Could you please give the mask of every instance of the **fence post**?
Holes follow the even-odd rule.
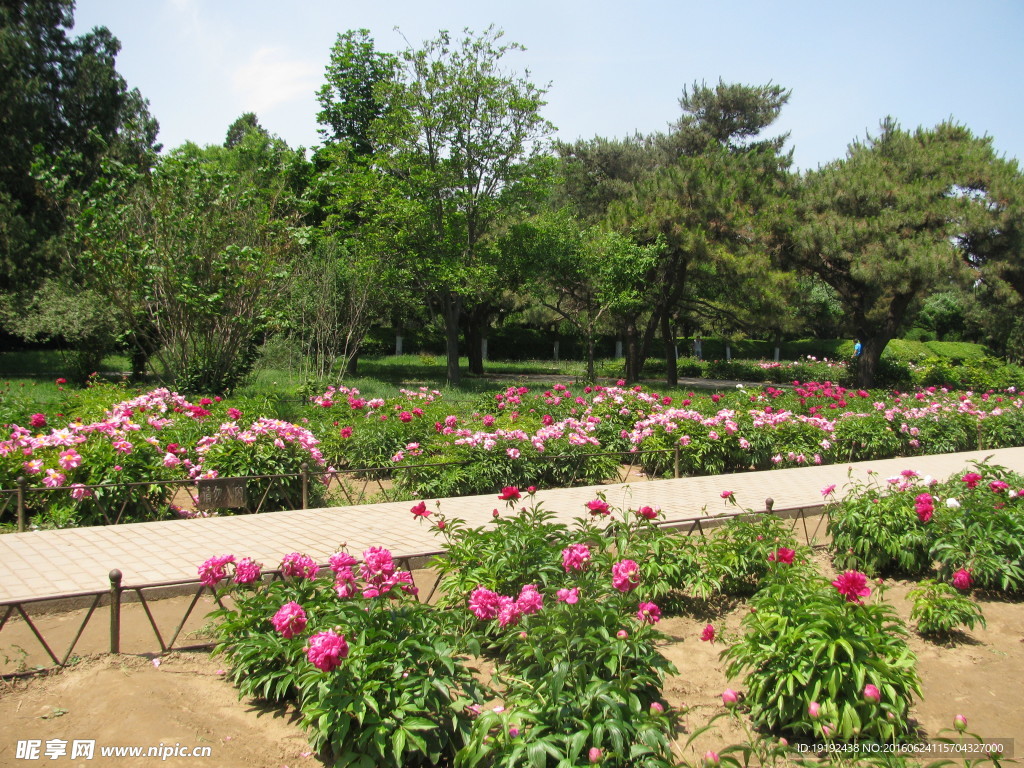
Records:
[[[122,587],[121,582],[123,575],[121,571],[117,569],[112,569],[109,574],[110,586],[110,652],[113,654],[118,654],[120,645],[120,611]]]
[[[674,447],[674,478],[680,478],[680,448],[677,443]]]
[[[765,501],[766,510],[769,515],[773,513],[774,500],[772,497],[768,497]]]
[[[18,532],[23,532],[26,530],[25,507],[25,487],[27,483],[27,478],[20,476],[16,478],[17,492],[17,520]]]
[[[308,462],[304,462],[300,465],[301,485],[301,509],[308,509],[309,474],[309,466]]]

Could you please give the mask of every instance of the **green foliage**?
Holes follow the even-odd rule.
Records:
[[[705,598],[717,593],[734,596],[747,596],[755,593],[772,567],[770,559],[780,548],[793,549],[797,542],[788,526],[778,518],[770,515],[745,515],[732,518],[701,541],[696,550],[696,564],[688,587],[697,596]]]
[[[879,602],[848,602],[833,585],[806,567],[779,564],[750,602],[752,610],[743,620],[744,637],[723,653],[730,677],[745,673],[746,699],[753,722],[769,729],[824,740],[823,726],[829,726],[828,740],[859,740],[891,742],[914,734],[908,718],[912,697],[922,695],[915,667],[916,659],[906,643],[906,628],[890,606]],[[865,696],[865,685],[876,686],[881,698],[877,703]],[[820,717],[812,718],[808,708],[814,701],[821,707]]]
[[[1024,487],[1024,479],[1000,467],[977,463],[971,471],[959,473],[943,483],[920,485],[913,475],[898,477],[885,489],[877,481],[865,486],[854,485],[842,503],[832,509],[829,531],[832,536],[832,548],[837,568],[858,568],[871,573],[898,573],[921,576],[931,573],[934,565],[940,578],[947,579],[960,568],[968,571],[975,586],[1014,594],[1024,589],[1024,502],[1018,490]]]
[[[917,622],[917,629],[922,635],[940,637],[946,637],[954,630],[962,626],[972,630],[978,624],[985,628],[985,620],[979,605],[948,584],[927,579],[920,582],[908,592],[907,598],[913,602],[910,619]]]
[[[296,698],[313,747],[329,751],[336,765],[375,766],[430,766],[449,761],[468,735],[470,723],[469,705],[482,701],[484,694],[453,640],[445,634],[440,613],[392,588],[378,598],[339,598],[330,582],[289,578],[268,584],[240,585],[233,590],[234,608],[215,612],[219,642],[216,650],[232,663],[230,677],[242,694],[277,700]],[[344,635],[350,652],[334,670],[322,671],[309,662],[305,650],[312,635],[331,629]],[[288,639],[274,629],[270,618],[290,600],[301,604],[309,620],[302,632]]]

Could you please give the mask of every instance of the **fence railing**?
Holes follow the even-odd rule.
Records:
[[[18,532],[28,530],[30,514],[39,514],[58,501],[68,506],[68,513],[85,510],[95,523],[109,525],[132,521],[204,516],[212,510],[229,509],[248,514],[295,509],[309,509],[316,482],[321,484],[315,496],[316,506],[343,506],[402,500],[402,475],[441,471],[474,465],[473,460],[455,462],[335,469],[312,468],[304,462],[299,472],[242,476],[212,480],[175,479],[56,487],[30,487],[26,478],[18,477],[14,489],[0,489],[0,522],[14,510]],[[594,483],[594,479],[587,471],[587,464],[595,460],[617,458],[610,476],[600,479],[601,484],[646,479],[638,471],[645,458],[660,454],[670,455],[674,478],[680,477],[680,448],[638,451],[614,451],[538,456],[545,465],[558,467],[558,486],[563,487]]]
[[[68,593],[30,599],[0,601],[0,634],[14,617],[20,618],[53,665],[48,668],[68,666],[87,627],[108,608],[107,647],[112,654],[120,654],[124,615],[125,595],[133,596],[140,605],[155,642],[149,653],[210,649],[214,642],[179,643],[184,629],[204,594],[208,594],[217,606],[227,607],[216,590],[193,579],[124,585],[121,571],[115,568],[109,572],[110,587],[106,589]],[[662,521],[659,525],[676,529],[681,535],[707,537],[716,528],[734,518],[772,514],[783,520],[791,520],[791,532],[797,535],[802,531],[804,542],[809,545],[819,544],[818,535],[829,520],[829,511],[823,504],[775,512],[773,499],[765,500],[765,510],[731,512],[714,516],[693,517]],[[47,639],[46,631],[32,615],[29,608],[69,602],[78,606],[77,629],[66,649],[54,649],[54,642]],[[191,597],[184,609],[170,612],[172,618],[161,623],[151,609],[149,601],[169,596]],[[407,555],[396,559],[398,567],[412,572],[415,586],[415,574],[436,557],[445,555],[442,550]],[[46,672],[47,667],[37,665],[28,671],[4,672],[2,678]],[[431,601],[439,585],[436,578],[429,591],[419,590],[419,599],[424,602]],[[264,572],[264,579],[277,580],[284,578],[278,569]],[[325,563],[320,565],[325,571],[330,565]]]

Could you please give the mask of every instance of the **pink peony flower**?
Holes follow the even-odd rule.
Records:
[[[519,609],[523,614],[527,615],[539,612],[543,606],[543,596],[537,589],[536,585],[529,584],[523,586],[520,594],[516,602]]]
[[[626,559],[618,562],[613,565],[612,572],[612,579],[613,587],[623,593],[631,591],[639,585],[639,566],[635,561]]]
[[[70,448],[61,452],[59,456],[59,463],[62,469],[68,470],[76,468],[82,464],[82,457],[73,449]]]
[[[579,598],[579,588],[562,588],[557,591],[556,596],[558,601],[567,603],[568,604],[574,604],[578,602]]]
[[[586,503],[586,506],[592,515],[610,515],[610,505],[602,499],[597,498]]]
[[[372,581],[391,578],[395,573],[396,567],[391,552],[385,548],[377,547],[371,547],[363,552],[363,562],[361,568],[361,576],[367,581]]]
[[[836,488],[836,484],[831,484],[826,486],[821,489],[821,494],[824,498],[834,493]]]
[[[595,764],[599,763],[602,759],[603,753],[601,749],[596,747],[591,747],[588,752],[588,759],[591,764]]]
[[[967,590],[973,585],[973,579],[969,570],[962,568],[954,573],[952,577],[952,583],[955,588],[959,590]]]
[[[234,578],[235,583],[240,584],[248,584],[258,581],[262,575],[261,571],[262,565],[250,558],[246,557],[236,563]]]
[[[497,617],[500,609],[499,595],[491,590],[481,587],[477,587],[470,595],[468,602],[469,609],[479,620],[490,620]]]
[[[653,624],[659,621],[661,617],[661,612],[658,606],[651,602],[641,602],[638,607],[637,618],[643,623]]]
[[[506,596],[498,596],[498,613],[497,618],[501,627],[504,627],[517,624],[522,614],[520,609],[516,600]]]
[[[342,659],[346,658],[349,652],[349,648],[343,635],[337,633],[333,630],[328,630],[316,634],[310,637],[307,652],[307,657],[314,666],[325,672],[329,672],[339,666]]]
[[[701,636],[701,641],[713,643],[716,637],[716,631],[713,625],[707,624],[703,630]]]
[[[725,499],[729,499],[733,497],[734,493],[732,490],[721,491],[721,498]]]
[[[337,573],[343,568],[350,568],[357,564],[358,560],[353,556],[346,552],[339,552],[330,556],[328,562],[331,570]]]
[[[297,552],[293,552],[284,556],[281,562],[281,567],[282,575],[286,577],[294,577],[307,579],[311,580],[315,578],[319,570],[319,566],[308,556]]]
[[[567,572],[574,570],[582,570],[591,557],[591,553],[588,546],[584,544],[573,544],[562,551],[563,568]]]
[[[870,590],[867,586],[867,577],[862,573],[857,571],[849,570],[838,577],[832,584],[837,590],[849,602],[861,603],[861,598],[870,595]]]
[[[226,578],[226,568],[228,564],[235,562],[235,556],[230,554],[223,554],[225,555],[215,556],[210,558],[198,567],[198,574],[203,585],[209,587],[215,587],[218,583]]]
[[[783,547],[768,555],[768,561],[785,564],[791,564],[794,562],[795,552],[793,549]]]
[[[308,620],[305,612],[301,605],[291,600],[282,606],[274,615],[271,620],[275,630],[285,638],[289,639],[300,633],[305,629]]]

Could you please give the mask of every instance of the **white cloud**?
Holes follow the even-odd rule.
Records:
[[[271,47],[263,47],[254,52],[247,61],[236,68],[232,74],[232,82],[236,92],[245,109],[259,113],[268,111],[281,104],[300,98],[308,98],[318,85],[322,67],[308,60],[290,59],[282,49]]]

